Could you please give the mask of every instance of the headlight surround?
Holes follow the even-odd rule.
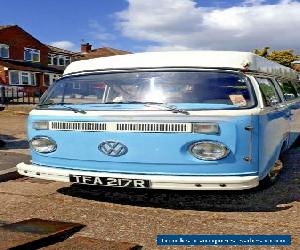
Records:
[[[55,151],[57,147],[57,145],[55,141],[48,137],[44,136],[37,136],[33,138],[32,138],[29,143],[30,144],[30,148],[35,151],[39,153],[50,153]]]
[[[211,161],[214,160],[218,160],[226,157],[229,153],[229,149],[223,144],[219,142],[213,141],[200,141],[195,143],[190,146],[189,151],[192,155],[198,159],[203,160]]]

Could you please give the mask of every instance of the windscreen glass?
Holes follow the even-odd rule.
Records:
[[[138,72],[114,73],[107,73],[65,77],[53,84],[41,100],[41,104],[84,104],[107,103],[145,103],[149,102],[170,103],[198,103],[221,104],[231,105],[243,108],[253,106],[254,102],[248,78],[240,74],[232,72],[208,71],[163,71],[149,72],[142,71]]]

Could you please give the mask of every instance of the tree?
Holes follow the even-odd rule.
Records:
[[[261,50],[256,49],[255,48],[254,53],[260,56],[265,57],[268,55],[268,50],[271,48],[269,47],[265,47]]]
[[[256,54],[264,57],[268,59],[276,62],[283,65],[288,67],[292,67],[292,62],[300,59],[300,57],[296,55],[294,50],[275,50],[270,53],[268,51],[269,47],[266,47],[262,50],[255,49],[254,52]]]
[[[272,51],[267,57],[267,59],[275,61],[283,65],[288,67],[292,67],[292,62],[298,60],[299,58],[299,56],[295,55],[295,54],[294,50],[279,50],[277,51]]]

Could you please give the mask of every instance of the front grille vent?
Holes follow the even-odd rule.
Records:
[[[187,123],[117,123],[116,131],[117,129],[117,131],[142,132],[191,132],[191,125]]]
[[[66,122],[59,121],[55,122],[50,122],[50,129],[53,130],[66,130],[85,131],[105,131],[107,130],[106,125],[106,123],[92,122]]]
[[[50,130],[76,131],[89,131],[94,132],[98,131],[117,132],[135,132],[168,133],[192,133],[192,123],[156,123],[134,122],[75,122],[55,121],[51,121],[49,126]]]

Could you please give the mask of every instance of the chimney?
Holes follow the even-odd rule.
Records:
[[[88,43],[83,43],[85,44],[81,44],[81,51],[83,54],[87,54],[87,53],[91,52],[92,45]]]

